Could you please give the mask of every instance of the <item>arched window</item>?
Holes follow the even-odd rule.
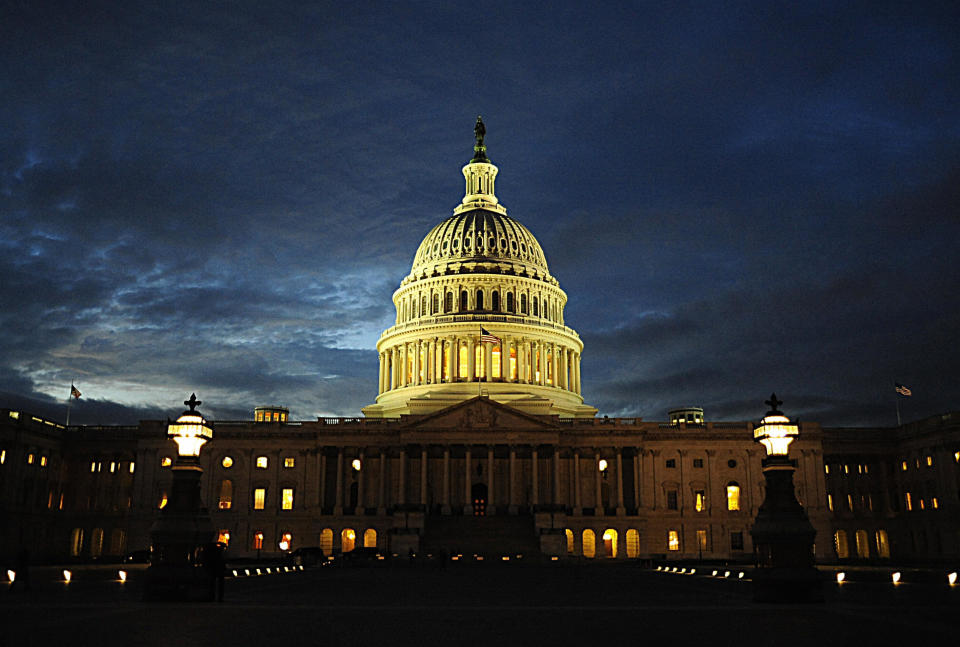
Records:
[[[680,547],[679,532],[676,530],[668,530],[668,551],[679,551]]]
[[[527,313],[527,298],[526,294],[520,294],[520,313],[526,315]]]
[[[468,293],[466,290],[462,290],[460,298],[460,311],[467,311],[469,306],[468,303]]]
[[[71,533],[70,544],[70,555],[74,557],[80,556],[83,546],[84,530],[81,528],[74,528]]]
[[[628,529],[626,532],[626,553],[628,558],[635,558],[639,556],[639,532],[635,529]]]
[[[618,548],[617,544],[618,534],[616,530],[607,528],[603,533],[604,551],[607,558],[616,558]]]
[[[439,310],[439,295],[435,293],[432,296],[432,309],[431,314],[437,314]]]
[[[420,316],[426,316],[427,314],[427,298],[425,295],[421,297],[421,303]]]
[[[582,553],[585,558],[595,558],[595,532],[591,529],[585,529],[582,534]]]
[[[507,311],[512,313],[515,312],[515,308],[514,293],[508,293],[506,297],[506,306]]]
[[[548,297],[543,297],[542,302],[542,312],[544,318],[549,319],[550,308],[549,301]]]
[[[476,310],[480,310],[484,309],[484,295],[482,290],[477,290],[476,295]]]
[[[94,528],[91,535],[90,552],[90,557],[98,557],[102,554],[104,531],[102,528]]]
[[[232,508],[233,488],[232,480],[228,479],[221,480],[218,503],[218,508],[221,510],[228,510]]]
[[[111,531],[110,550],[110,555],[123,555],[126,551],[126,535],[125,530],[116,528]]]
[[[445,297],[444,312],[448,313],[453,311],[453,293],[448,291]]]
[[[839,559],[847,559],[849,556],[849,552],[846,532],[843,530],[837,530],[834,534],[835,551]]]
[[[574,554],[574,535],[571,529],[567,528],[564,532],[565,533],[567,554],[570,555]]]
[[[539,316],[538,299],[537,297],[533,297],[532,304],[532,315],[535,316]]]
[[[500,311],[500,297],[498,291],[493,291],[491,294],[491,310],[496,311]]]
[[[320,547],[326,557],[327,556],[331,555],[333,551],[333,530],[330,528],[324,528],[320,534]]]
[[[875,535],[878,558],[889,559],[890,557],[890,549],[888,536],[886,531],[882,529],[876,531]]]
[[[363,540],[363,544],[364,548],[377,548],[377,533],[375,529],[369,528],[364,532]]]
[[[869,540],[867,530],[860,529],[855,532],[855,544],[858,558],[863,559],[869,558]]]
[[[345,528],[341,534],[341,552],[345,553],[354,550],[355,546],[356,535],[354,530],[350,528]]]
[[[736,511],[740,510],[740,486],[735,482],[731,482],[726,485],[727,509],[731,511]]]

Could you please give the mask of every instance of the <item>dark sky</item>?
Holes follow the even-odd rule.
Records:
[[[422,237],[461,200],[475,117],[485,116],[489,157],[499,166],[497,197],[538,238],[569,300],[565,320],[584,338],[584,398],[603,413],[662,420],[674,405],[699,404],[713,420],[758,418],[770,391],[777,390],[788,414],[833,425],[896,423],[894,381],[914,390],[902,403],[906,420],[960,408],[960,261],[960,11],[956,2],[573,3],[335,2],[331,3],[206,2],[6,2],[0,18],[0,403],[63,419],[71,380],[84,394],[71,411],[73,422],[119,423],[179,413],[182,400],[196,390],[210,419],[248,419],[257,404],[286,404],[295,418],[357,414],[377,393],[376,339],[395,317],[391,299]]]

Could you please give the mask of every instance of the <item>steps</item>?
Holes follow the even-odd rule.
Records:
[[[425,518],[425,533],[421,542],[421,548],[423,552],[472,555],[476,554],[490,557],[520,554],[527,556],[539,555],[539,540],[535,533],[534,519],[532,515],[509,516],[505,515],[477,517],[473,516],[431,516]]]

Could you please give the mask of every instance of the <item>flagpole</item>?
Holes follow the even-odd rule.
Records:
[[[900,400],[901,396],[900,396],[899,392],[895,392],[896,403],[897,421],[898,427],[902,426],[901,415],[900,404]]]
[[[481,374],[478,379],[478,398],[482,396],[482,380],[485,373],[485,366],[483,370],[480,371]],[[480,342],[481,358],[484,362],[486,356],[485,352],[485,348],[483,346],[483,329],[481,325]]]

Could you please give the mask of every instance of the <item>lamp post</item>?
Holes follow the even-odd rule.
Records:
[[[799,434],[799,428],[777,408],[782,404],[773,393],[767,402],[770,409],[754,430],[754,440],[764,446],[767,455],[761,464],[766,484],[765,497],[750,532],[753,539],[756,567],[754,578],[754,600],[762,602],[814,602],[823,600],[821,584],[814,564],[813,545],[816,533],[794,491],[793,476],[797,463],[789,457],[789,446]]]
[[[172,481],[171,494],[158,519],[151,528],[151,564],[148,569],[144,593],[145,599],[203,600],[210,599],[210,574],[201,563],[202,553],[214,541],[212,521],[200,497],[200,480],[203,471],[199,463],[199,454],[202,447],[213,435],[212,426],[195,410],[201,403],[193,393],[190,399],[184,402],[190,409],[181,414],[175,422],[168,422],[166,435],[177,444],[178,457],[172,469]]]

